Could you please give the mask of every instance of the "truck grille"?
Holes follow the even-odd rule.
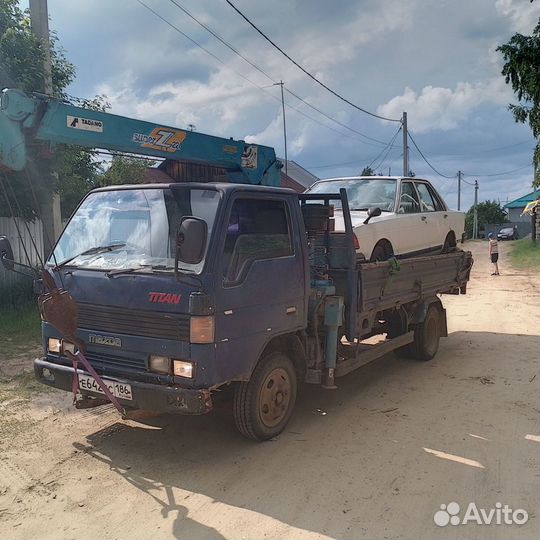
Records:
[[[146,360],[143,358],[124,357],[108,354],[91,352],[87,352],[85,356],[95,369],[106,369],[113,370],[118,369],[125,370],[126,368],[132,370],[143,371],[147,369]],[[80,369],[85,369],[84,366],[79,365]]]
[[[125,334],[148,337],[174,340],[189,341],[189,315],[183,314],[175,314],[137,310],[107,306],[96,305],[85,303],[79,303],[79,321],[78,326],[85,329],[102,331],[117,334]]]

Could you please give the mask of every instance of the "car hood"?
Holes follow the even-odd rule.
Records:
[[[354,210],[350,211],[350,212],[353,229],[354,228],[361,226],[368,215],[367,211]],[[335,231],[344,231],[345,229],[343,214],[340,209],[335,209],[334,213],[335,225]],[[375,222],[391,215],[392,214],[388,212],[384,212],[378,217],[373,217],[370,221]]]

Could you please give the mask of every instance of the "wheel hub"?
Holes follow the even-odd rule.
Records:
[[[287,371],[281,368],[276,368],[267,375],[262,386],[259,405],[259,410],[260,416],[264,424],[268,427],[274,427],[279,424],[287,413],[289,406],[291,391],[291,382]]]

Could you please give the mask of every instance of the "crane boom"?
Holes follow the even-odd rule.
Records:
[[[244,141],[223,138],[89,109],[75,106],[50,97],[37,94],[27,94],[15,89],[5,89],[0,96],[0,168],[17,171],[25,168],[28,158],[27,147],[35,141],[55,144],[62,143],[176,160],[185,160],[220,167],[226,170],[230,182],[276,186],[280,185],[279,171],[282,165],[276,158],[274,149],[266,146],[249,144]]]

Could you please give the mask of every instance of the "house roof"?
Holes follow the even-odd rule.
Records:
[[[524,208],[528,203],[533,201],[540,197],[540,189],[523,196],[508,203],[504,205],[504,208]]]
[[[305,169],[294,161],[288,159],[287,164],[287,175],[292,181],[303,186],[305,190],[320,179]],[[285,177],[285,160],[281,158],[278,158],[284,165],[281,170],[281,174]],[[283,186],[283,180],[282,183]]]

